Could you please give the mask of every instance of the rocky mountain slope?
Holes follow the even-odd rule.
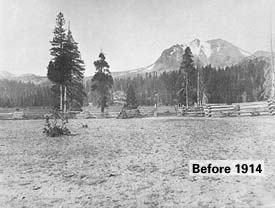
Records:
[[[215,67],[223,67],[235,65],[244,59],[250,57],[250,58],[262,56],[269,56],[269,53],[265,51],[258,51],[253,54],[242,49],[238,47],[227,41],[220,39],[215,39],[206,41],[202,41],[198,39],[196,39],[191,42],[186,44],[177,44],[172,46],[168,48],[163,51],[158,59],[152,64],[146,67],[141,68],[122,72],[114,73],[115,76],[119,77],[123,77],[134,76],[137,74],[144,74],[150,72],[154,72],[161,73],[165,71],[171,71],[179,69],[183,54],[186,47],[190,47],[191,50],[194,56],[194,60],[196,65],[202,65],[204,66],[210,64]]]

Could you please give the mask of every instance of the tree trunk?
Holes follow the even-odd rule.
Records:
[[[197,80],[197,105],[200,106],[201,105],[200,100],[200,78],[199,73],[199,69],[198,67]]]
[[[67,105],[66,107],[67,103],[67,97],[66,92],[67,94],[67,89],[65,85],[64,90],[64,107],[63,111],[64,109],[63,113],[65,114],[66,113],[66,109]]]
[[[186,72],[186,106],[188,109],[188,75]]]
[[[63,109],[63,96],[62,89],[62,85],[60,85],[60,111],[64,110]]]
[[[101,101],[101,113],[104,113],[105,103],[105,97],[103,97]]]

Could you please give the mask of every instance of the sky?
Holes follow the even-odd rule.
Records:
[[[175,44],[187,43],[197,38],[204,40],[219,38],[226,40],[239,47],[250,52],[254,52],[258,50],[270,50],[270,26],[271,18],[275,35],[275,1],[271,0],[0,0],[0,71],[6,71],[17,74],[32,73],[45,76],[47,72],[47,66],[51,58],[49,51],[55,25],[56,17],[59,12],[63,13],[67,24],[70,20],[70,27],[75,40],[79,43],[79,48],[86,67],[85,76],[94,75],[95,70],[93,64],[101,50],[105,53],[111,71],[122,71],[147,66],[155,62],[163,50]]]

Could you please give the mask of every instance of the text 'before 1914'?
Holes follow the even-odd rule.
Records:
[[[195,175],[208,176],[222,175],[225,176],[239,175],[246,176],[264,176],[264,161],[260,160],[255,161],[241,160],[190,160],[189,167],[189,174],[193,176]]]

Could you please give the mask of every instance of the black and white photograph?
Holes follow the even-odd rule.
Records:
[[[275,208],[275,0],[0,0],[0,208]]]

